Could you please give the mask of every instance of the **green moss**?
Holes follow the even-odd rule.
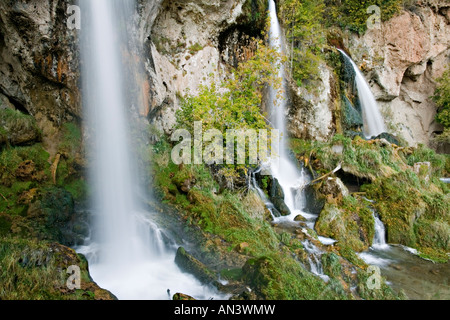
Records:
[[[60,245],[21,239],[15,239],[0,237],[0,267],[2,271],[0,274],[0,299],[5,300],[89,300],[96,298],[104,297],[111,299],[112,296],[92,283],[88,276],[87,266],[87,262],[73,250]],[[68,290],[66,283],[69,276],[66,272],[67,268],[72,265],[80,266],[82,281],[82,287],[87,289],[75,290]]]
[[[2,128],[0,132],[0,141],[3,140],[8,143],[12,145],[29,145],[41,140],[42,133],[38,127],[34,118],[21,112],[20,111],[6,108],[7,109],[0,109],[0,127]]]
[[[235,268],[233,269],[224,269],[220,271],[220,277],[225,280],[238,281],[240,281],[241,280],[243,276],[243,272],[242,268]]]
[[[203,45],[202,47],[199,43],[195,43],[195,44],[191,46],[188,48],[189,52],[191,55],[194,55],[198,52],[202,50],[203,50]]]
[[[334,253],[328,253],[323,255],[322,256],[322,263],[324,271],[324,273],[333,278],[337,278],[341,275],[342,269],[339,256]]]
[[[87,183],[84,179],[80,178],[66,184],[65,184],[64,188],[69,192],[70,192],[73,198],[76,202],[80,202],[86,199],[88,192],[89,187],[88,187]]]
[[[12,220],[9,216],[0,214],[0,237],[2,237],[10,233],[12,224]]]
[[[360,259],[353,249],[343,244],[338,244],[337,247],[340,255],[348,261],[353,264],[359,267],[363,268],[367,265],[366,264],[361,258]]]
[[[374,275],[369,272],[363,271],[358,272],[358,283],[357,290],[362,299],[367,300],[396,300],[405,299],[401,295],[397,295],[392,288],[387,285],[385,279],[382,277],[379,279],[380,283],[379,282],[380,288],[369,288],[368,283],[372,281],[371,277]]]
[[[335,239],[345,246],[349,247],[358,252],[368,249],[372,242],[374,234],[374,223],[373,214],[366,204],[357,200],[356,198],[350,196],[344,198],[341,204],[337,205],[331,204],[326,204],[317,221],[315,227],[319,235]]]
[[[449,220],[450,205],[448,193],[444,193],[438,186],[431,182],[419,179],[416,174],[411,171],[405,171],[392,176],[388,178],[381,179],[369,185],[363,186],[362,190],[366,192],[368,197],[376,200],[375,206],[387,228],[387,237],[389,243],[398,243],[418,249],[427,251],[429,254],[436,253],[437,260],[442,260],[442,252],[448,251],[448,239],[450,235]]]

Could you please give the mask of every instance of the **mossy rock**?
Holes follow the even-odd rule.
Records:
[[[0,132],[1,140],[6,140],[9,144],[14,146],[19,145],[28,145],[32,144],[41,140],[41,133],[37,125],[35,120],[32,116],[26,115],[17,110],[7,109],[0,109],[0,126],[4,129]]]
[[[343,122],[345,126],[346,129],[359,128],[363,127],[363,121],[360,112],[357,110],[355,108],[348,98],[344,95],[343,95],[341,100],[342,102]]]
[[[340,261],[340,257],[334,253],[328,253],[322,255],[322,262],[324,273],[329,276],[333,278],[337,278],[340,277],[342,271],[342,267]]]
[[[216,275],[211,271],[201,262],[188,253],[183,247],[179,247],[177,251],[175,259],[175,263],[180,267],[180,269],[195,276],[198,280],[205,284],[210,284],[216,282]]]
[[[321,213],[316,223],[315,227],[318,234],[322,236],[332,238],[349,247],[355,251],[360,252],[368,249],[372,242],[374,234],[374,222],[373,215],[370,209],[350,196],[345,198],[340,205],[327,203]]]
[[[188,295],[181,293],[176,293],[175,295],[174,293],[173,300],[176,301],[195,301],[196,299]]]
[[[250,259],[247,261],[242,269],[243,271],[243,279],[248,283],[249,283],[259,296],[265,297],[265,292],[269,284],[273,284],[274,279],[278,279],[276,268],[272,259],[268,257],[261,257],[257,259]]]
[[[376,200],[374,204],[386,227],[387,237],[388,242],[400,244],[418,249],[424,248],[430,253],[436,252],[438,260],[442,260],[442,252],[448,252],[449,234],[449,205],[448,197],[442,194],[445,192],[439,186],[427,181],[419,179],[417,175],[411,171],[407,171],[392,176],[388,178],[381,179],[369,185],[363,186],[362,190],[366,192],[368,198]]]
[[[445,252],[450,251],[450,228],[448,223],[443,221],[436,221],[424,220],[420,219],[414,226],[414,228],[417,240],[417,244],[421,247],[427,247],[432,248],[439,249]]]
[[[114,295],[95,284],[89,275],[87,260],[72,249],[56,243],[40,242],[24,239],[0,237],[0,266],[3,272],[0,273],[0,281],[2,288],[0,295],[0,300],[115,300]],[[80,268],[81,289],[72,289],[67,286],[69,275],[67,271],[72,265]]]

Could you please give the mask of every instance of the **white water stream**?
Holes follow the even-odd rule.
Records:
[[[180,292],[193,296],[198,299],[220,298],[215,291],[203,285],[192,276],[181,272],[174,261],[176,251],[164,243],[162,235],[163,231],[152,221],[153,214],[142,209],[136,198],[138,185],[135,172],[136,167],[130,146],[130,129],[125,78],[124,52],[131,38],[126,25],[132,23],[135,7],[134,0],[80,0],[82,18],[81,40],[83,99],[87,128],[90,135],[89,155],[90,161],[90,183],[92,187],[92,208],[94,219],[90,238],[84,246],[76,250],[86,255],[90,264],[91,277],[102,287],[109,290],[120,299],[169,299],[168,288],[172,294]]]
[[[387,131],[385,125],[384,120],[380,112],[375,98],[368,84],[363,75],[353,60],[342,50],[338,49],[345,58],[352,66],[354,70],[355,74],[355,80],[359,99],[362,111],[363,125],[364,134],[367,139],[375,137]]]

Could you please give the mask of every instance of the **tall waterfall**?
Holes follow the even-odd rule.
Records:
[[[352,66],[354,70],[355,74],[355,80],[362,112],[363,124],[363,129],[365,137],[368,139],[375,137],[386,131],[384,120],[380,112],[375,98],[368,84],[363,75],[353,60],[342,50],[338,49],[345,58]]]
[[[286,95],[284,88],[286,87],[284,66],[280,63],[279,76],[282,80],[282,85],[280,91],[273,88],[269,88],[269,107],[272,124],[280,132],[281,140],[278,152],[278,159],[272,159],[271,166],[272,175],[277,179],[285,194],[285,202],[291,212],[290,216],[281,218],[284,219],[293,220],[298,214],[307,215],[303,210],[306,206],[304,193],[302,191],[303,187],[307,185],[309,177],[303,169],[298,168],[290,158],[288,151],[287,140],[288,134],[286,128],[285,111],[286,113]],[[274,0],[269,0],[270,27],[269,36],[270,46],[282,53],[283,51],[282,31],[278,20],[276,6]]]
[[[81,29],[80,40],[82,61],[83,105],[87,122],[86,128],[89,133],[89,146],[90,183],[93,187],[92,194],[92,210],[94,218],[90,239],[85,247],[78,248],[79,252],[85,254],[89,260],[91,275],[100,286],[109,290],[120,299],[168,299],[168,289],[173,293],[182,292],[191,295],[199,299],[212,297],[213,293],[191,276],[181,272],[174,262],[175,250],[166,246],[163,240],[163,232],[152,219],[153,214],[142,209],[135,196],[138,190],[130,139],[129,121],[127,97],[129,93],[126,88],[126,60],[123,54],[132,38],[127,30],[127,25],[132,23],[135,7],[134,0],[80,0],[83,25]]]

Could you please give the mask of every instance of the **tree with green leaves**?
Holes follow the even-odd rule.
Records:
[[[286,31],[286,37],[289,43],[290,49],[290,60],[291,74],[299,86],[303,85],[309,80],[315,80],[318,76],[319,54],[326,40],[323,26],[324,22],[323,16],[324,4],[324,0],[285,0],[281,2],[281,8],[280,12]]]
[[[444,126],[444,129],[443,133],[437,136],[436,139],[437,142],[443,142],[450,143],[450,68],[443,73],[443,76],[436,80],[438,85],[436,89],[433,97],[432,97],[437,106],[436,121]]]
[[[265,45],[260,39],[257,43],[258,48],[253,57],[247,61],[240,64],[236,69],[232,70],[230,77],[219,84],[213,83],[209,86],[201,86],[197,95],[188,95],[183,98],[182,106],[177,112],[177,129],[187,129],[193,136],[195,122],[202,122],[202,132],[212,129],[216,129],[223,134],[225,145],[227,130],[246,130],[250,129],[259,130],[264,129],[269,130],[271,127],[266,115],[261,109],[262,105],[264,88],[269,85],[280,90],[281,80],[278,75],[278,71],[283,59],[279,53]],[[234,165],[228,164],[222,167],[227,170],[229,176],[236,175],[237,170],[245,170],[248,165],[247,160],[246,165],[238,164]]]
[[[446,70],[441,78],[437,79],[438,86],[437,87],[433,99],[436,104],[438,108],[437,117],[436,115],[436,120],[443,125],[446,129],[450,129],[450,69]]]

